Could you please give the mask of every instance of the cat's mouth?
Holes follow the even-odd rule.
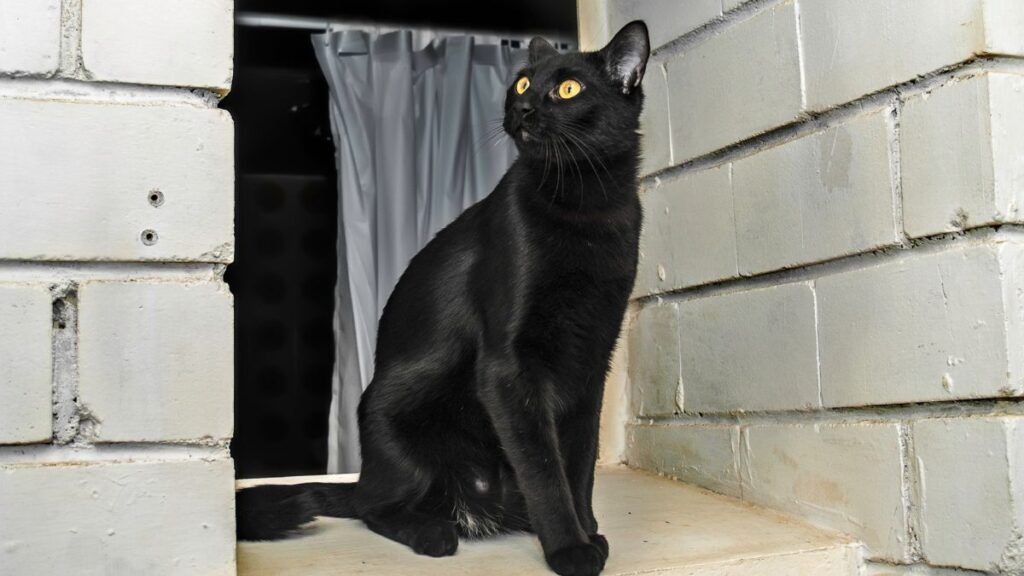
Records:
[[[519,137],[521,141],[525,143],[534,137],[525,129],[520,129],[519,133]]]

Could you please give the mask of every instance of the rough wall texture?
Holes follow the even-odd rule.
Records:
[[[876,574],[1024,573],[1024,282],[1024,41],[1024,3],[1014,0],[782,0],[663,2],[608,0],[580,2],[581,45],[598,48],[624,22],[638,17],[650,23],[656,48],[645,79],[643,202],[646,208],[642,258],[627,341],[626,389],[629,397],[625,462],[794,513],[859,537]]]
[[[221,274],[233,255],[233,134],[231,118],[215,107],[232,82],[232,2],[228,0],[173,2],[146,0],[0,0],[0,574],[234,574],[233,465],[226,448],[232,432],[233,301]]]

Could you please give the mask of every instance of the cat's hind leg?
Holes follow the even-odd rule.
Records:
[[[434,557],[441,557],[455,554],[458,546],[458,535],[455,523],[445,518],[417,511],[398,510],[384,513],[375,513],[362,519],[372,531],[385,537],[408,546],[418,554]]]

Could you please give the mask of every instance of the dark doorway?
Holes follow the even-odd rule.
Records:
[[[309,30],[236,26],[234,84],[222,107],[232,112],[236,129],[236,257],[225,276],[235,296],[235,431],[232,449],[238,478],[325,473],[327,463],[327,438],[334,350],[332,326],[337,259],[337,203],[334,146],[330,131],[327,87],[314,56]],[[236,12],[324,18],[334,20],[517,32],[546,32],[575,37],[576,13],[575,0],[529,0],[492,4],[462,0],[423,2],[416,0],[292,0],[236,0]]]

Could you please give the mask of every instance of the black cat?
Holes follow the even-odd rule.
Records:
[[[562,55],[540,37],[529,43],[529,61],[506,96],[504,126],[521,153],[492,194],[467,210],[413,258],[390,297],[380,320],[373,379],[358,406],[363,469],[358,484],[255,487],[238,493],[238,534],[240,539],[275,539],[317,515],[359,518],[373,531],[430,556],[453,555],[459,539],[527,529],[538,534],[549,566],[562,576],[599,574],[608,555],[608,541],[599,533],[591,502],[603,384],[636,272],[641,213],[637,192],[639,144],[638,127],[643,98],[640,86],[649,54],[647,27],[639,21],[628,24],[599,52]]]

